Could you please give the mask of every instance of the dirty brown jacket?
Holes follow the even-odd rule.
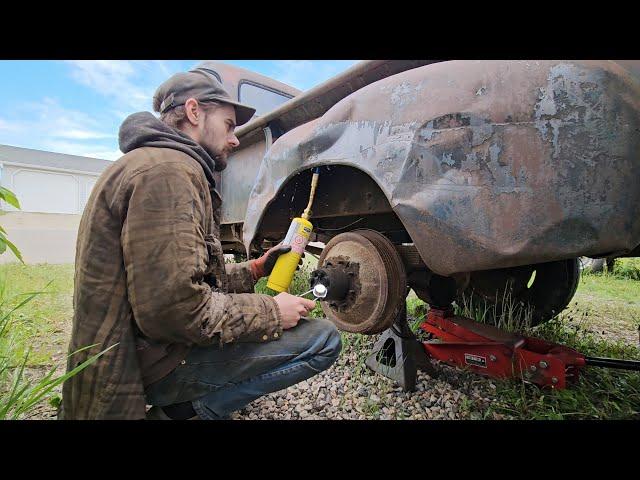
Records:
[[[191,345],[221,345],[234,341],[263,342],[279,338],[282,332],[279,310],[272,297],[252,293],[254,282],[247,262],[225,265],[219,235],[219,208],[221,199],[213,187],[211,172],[212,160],[200,149],[170,148],[171,141],[163,148],[144,146],[158,143],[141,141],[133,143],[134,148],[108,168],[99,179],[85,208],[78,232],[74,293],[74,318],[69,354],[89,345],[96,346],[69,356],[67,371],[71,370],[91,356],[116,344],[93,364],[65,382],[59,419],[142,419],[145,415],[144,387],[167,374],[186,356]],[[143,120],[161,131],[168,128],[149,113]],[[171,128],[170,136],[187,137]],[[189,137],[176,139],[183,147]]]

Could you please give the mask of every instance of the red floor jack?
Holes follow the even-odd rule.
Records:
[[[520,378],[536,384],[561,389],[566,387],[567,381],[577,379],[580,369],[585,366],[594,366],[634,370],[640,370],[640,361],[588,357],[570,348],[535,338],[508,333],[489,325],[478,323],[466,317],[455,316],[451,307],[443,309],[432,307],[420,329],[434,336],[432,340],[421,342],[412,334],[406,322],[406,311],[400,313],[393,326],[382,334],[366,364],[375,371],[395,380],[407,391],[415,389],[416,368],[431,370],[427,357],[432,357],[450,365],[468,369],[480,374],[497,378]],[[416,345],[421,343],[423,349],[417,349]]]

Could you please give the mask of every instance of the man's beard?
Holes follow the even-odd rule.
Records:
[[[225,169],[227,165],[227,154],[221,155],[223,154],[218,154],[220,155],[212,156],[215,164],[214,170],[217,171],[221,171]]]
[[[207,147],[203,146],[204,150],[210,155],[214,162],[214,171],[221,171],[225,169],[227,165],[227,158],[230,151],[226,149],[222,149],[222,151],[215,149],[210,149]]]

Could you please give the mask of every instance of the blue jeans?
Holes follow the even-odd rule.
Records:
[[[280,339],[263,343],[233,343],[217,346],[194,347],[189,353],[184,364],[180,365],[166,377],[148,386],[145,390],[148,405],[162,406],[191,401],[195,411],[202,419],[217,419],[225,417],[263,395],[283,389],[309,378],[330,367],[336,361],[341,349],[341,337],[336,327],[326,319],[301,319],[296,327],[284,331]]]

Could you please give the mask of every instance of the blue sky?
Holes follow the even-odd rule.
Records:
[[[0,144],[115,160],[121,155],[118,148],[117,135],[120,124],[129,114],[139,111],[151,111],[151,99],[156,87],[174,73],[189,70],[201,61],[162,60],[158,61],[118,61],[114,60],[50,61],[0,61]],[[225,62],[261,73],[302,90],[306,90],[345,70],[356,62],[351,60],[225,60]]]

